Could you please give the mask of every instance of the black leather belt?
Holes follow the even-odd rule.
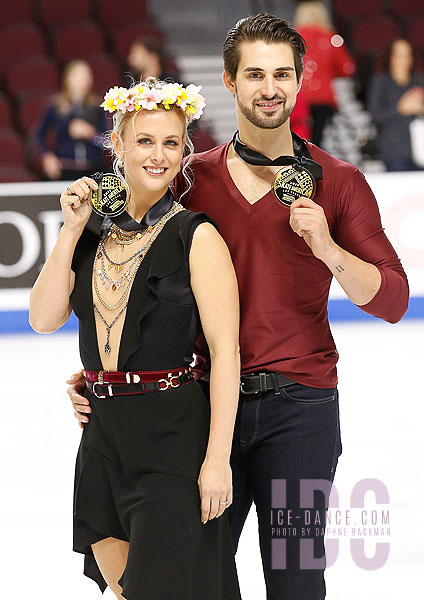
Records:
[[[278,388],[287,386],[296,383],[296,382],[278,372],[270,372],[262,371],[246,374],[242,374],[240,378],[240,391],[244,394],[254,394],[274,389],[277,394],[281,393]]]

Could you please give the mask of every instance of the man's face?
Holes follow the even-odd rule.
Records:
[[[232,81],[228,73],[224,73],[224,82],[226,86],[235,96],[239,112],[252,124],[262,129],[275,129],[284,124],[290,116],[295,106],[297,94],[301,85],[301,79],[298,84],[295,70],[293,52],[290,45],[286,43],[274,43],[270,44],[260,41],[254,42],[243,42],[240,47],[240,61],[235,81]]]

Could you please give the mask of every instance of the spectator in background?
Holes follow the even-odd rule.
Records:
[[[312,131],[311,128],[311,116],[308,103],[306,101],[303,93],[301,89],[297,96],[295,109],[293,111],[290,118],[290,126],[292,131],[293,131],[303,139],[310,140]]]
[[[329,13],[321,1],[308,1],[299,3],[294,18],[294,25],[306,42],[307,52],[304,61],[304,70],[302,92],[307,103],[312,117],[312,142],[317,145],[321,145],[322,132],[326,123],[330,121],[337,109],[337,103],[333,89],[333,80],[338,77],[351,77],[355,71],[355,65],[345,46],[343,38],[333,30]]]
[[[166,64],[170,62],[165,53],[163,43],[153,36],[140,36],[134,40],[130,48],[127,63],[132,76],[138,81],[145,80],[147,76],[152,76],[164,81],[171,78],[173,81],[181,79],[179,73],[175,66],[171,69]]]
[[[414,58],[412,46],[408,40],[400,38],[391,43],[386,53],[384,61],[384,73],[376,74],[371,81],[368,97],[368,109],[378,128],[378,147],[387,169],[391,171],[415,170],[419,168],[413,161],[411,151],[411,144],[409,126],[411,122],[416,116],[424,114],[424,102],[423,75],[414,72]]]
[[[47,179],[55,180],[60,179],[74,179],[91,172],[104,169],[103,146],[102,134],[107,128],[107,123],[103,111],[99,106],[99,100],[93,93],[93,74],[88,64],[82,60],[73,60],[66,65],[63,72],[61,91],[54,97],[42,117],[35,131],[37,149],[40,154],[42,171]]]
[[[176,66],[173,70],[166,65],[172,63],[163,50],[163,44],[157,38],[150,36],[140,36],[134,40],[130,48],[127,60],[128,67],[132,75],[136,81],[145,80],[147,76],[152,76],[164,81],[169,80],[173,81],[177,80],[181,81],[181,77]],[[196,153],[204,152],[215,147],[217,143],[207,125],[204,118],[201,126],[196,120],[190,124],[188,130]]]

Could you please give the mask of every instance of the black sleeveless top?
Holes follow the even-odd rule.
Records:
[[[121,337],[117,366],[119,371],[160,370],[175,368],[192,362],[196,338],[201,332],[201,324],[198,309],[190,285],[189,254],[192,238],[196,227],[203,222],[209,222],[218,229],[217,225],[206,213],[183,210],[175,215],[167,222],[142,261],[134,279],[130,292]],[[79,343],[81,360],[86,370],[102,370],[102,363],[99,354],[92,293],[92,281],[93,265],[102,227],[101,218],[96,227],[91,219],[85,228],[76,246],[71,268],[75,273],[75,284],[70,299],[71,305],[79,321]]]

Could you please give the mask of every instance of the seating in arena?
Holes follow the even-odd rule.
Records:
[[[65,62],[75,58],[86,58],[93,54],[102,53],[106,51],[104,35],[102,31],[95,22],[86,22],[84,23],[73,23],[57,29],[54,35],[54,54],[60,61]]]
[[[56,62],[51,57],[44,55],[31,55],[23,58],[18,62],[10,67],[5,75],[5,85],[6,89],[11,96],[21,98],[26,97],[35,93],[49,91],[51,94],[57,91],[59,84],[59,70]]]
[[[34,54],[42,54],[46,52],[47,47],[45,38],[43,34],[37,26],[29,22],[17,23],[4,27],[0,32],[0,54],[1,58],[0,65],[0,72],[2,73],[14,63],[16,63],[20,58]]]
[[[98,15],[99,21],[106,30],[112,30],[124,23],[148,19],[147,0],[137,0],[137,2],[130,2],[125,4],[125,10],[117,10],[117,4],[115,0],[100,0],[97,5]]]
[[[5,129],[13,129],[13,120],[11,106],[10,102],[8,97],[0,93],[0,130]]]
[[[92,9],[92,2],[89,0],[72,0],[71,10],[64,10],[63,3],[59,2],[56,0],[39,0],[39,13],[41,21],[47,28],[67,24],[74,22],[89,21],[93,18]]]
[[[124,10],[117,10],[116,0],[74,0],[66,6],[56,0],[14,0],[3,5],[0,14],[0,127],[3,138],[14,150],[6,159],[17,157],[24,162],[8,170],[11,178],[17,176],[25,178],[32,167],[31,154],[25,151],[22,135],[28,134],[51,94],[59,91],[61,71],[67,62],[76,58],[86,59],[95,74],[94,91],[101,96],[110,86],[123,83],[123,73],[128,70],[126,63],[129,47],[137,36],[146,35],[157,37],[165,45],[165,34],[150,16],[147,0],[140,0],[126,5]],[[417,51],[418,65],[424,60],[424,0],[333,0],[332,5],[336,28],[344,38],[358,66],[359,96],[363,94],[371,75],[380,67],[382,55],[388,43],[400,35],[407,36]],[[166,59],[174,67],[167,69],[173,72],[177,70],[170,57]],[[32,177],[37,180],[41,174],[35,169]],[[7,172],[0,175],[0,181],[7,180]]]
[[[3,2],[0,13],[0,28],[14,23],[25,22],[29,22],[33,17],[33,4],[32,0],[15,0],[12,2]]]

